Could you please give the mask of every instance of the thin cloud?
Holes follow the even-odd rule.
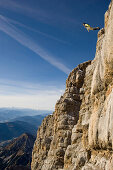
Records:
[[[19,26],[27,29],[33,32],[35,32],[48,38],[52,39],[61,43],[70,45],[71,44],[66,41],[64,41],[55,37],[41,31],[35,29],[28,26],[26,26],[26,25],[14,20],[7,17],[4,18],[8,18],[6,19],[11,23]],[[4,17],[3,15],[1,16]]]
[[[62,86],[61,85],[58,89],[56,86],[50,85],[45,84],[45,85],[37,83],[26,82],[22,81],[3,79],[0,79],[0,95],[6,95],[4,94],[9,95],[7,94],[14,95],[31,95],[31,94],[33,95],[40,94],[40,95],[45,93],[49,95],[52,94],[53,96],[53,94],[57,95],[55,94],[60,94],[64,92],[64,90],[62,90],[66,87]]]
[[[0,1],[0,7],[13,11],[17,13],[20,13],[25,15],[39,20],[40,21],[48,22],[46,21],[49,20],[50,20],[51,16],[50,17],[49,13],[45,12],[45,10],[41,9],[37,6],[37,9],[35,9],[30,7],[26,4],[27,5],[22,5],[18,2],[12,0],[8,1],[10,0],[3,0],[5,1]]]
[[[0,30],[7,34],[14,39],[24,46],[28,48],[34,52],[49,63],[54,66],[68,75],[69,74],[71,70],[63,64],[56,60],[53,56],[49,55],[47,51],[45,50],[32,40],[28,37],[22,32],[12,25],[7,19],[0,15]]]
[[[30,7],[32,6],[29,6],[26,4],[21,5],[20,3],[12,0],[8,1],[10,0],[3,0],[5,1],[0,1],[0,7],[10,10],[11,10],[17,13],[21,13],[27,16],[37,18],[35,17],[39,17],[37,19],[41,20],[45,19],[49,19],[50,18],[49,13],[47,16],[47,13],[42,9],[40,9],[37,5],[37,9],[33,8]]]
[[[37,109],[54,110],[55,104],[56,102],[64,92],[64,87],[62,87],[58,88],[54,86],[50,86],[46,85],[38,84],[27,82],[18,81],[10,80],[0,79],[0,107],[12,107]]]
[[[63,14],[61,8],[59,12],[54,12],[58,7],[57,2],[54,3],[56,3],[56,7],[54,7],[50,9],[46,9],[40,6],[40,2],[38,6],[34,7],[29,6],[28,3],[22,5],[22,4],[16,1],[10,0],[11,1],[7,0],[5,0],[0,2],[0,7],[1,7],[8,10],[12,11],[16,13],[23,14],[21,15],[27,16],[34,19],[42,22],[47,24],[60,26],[61,28],[61,26],[66,27],[74,26],[80,24],[80,22],[76,20],[71,17],[69,17],[69,14],[68,16],[66,11],[65,15]],[[68,6],[66,9],[67,12],[68,8]],[[47,2],[45,3],[49,3],[51,2]],[[26,1],[22,2],[25,3],[25,2]]]

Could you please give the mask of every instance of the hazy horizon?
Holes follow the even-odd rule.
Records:
[[[53,112],[55,110],[48,110],[44,109],[46,110],[40,109],[35,109],[31,108],[17,107],[0,107],[0,111],[1,109],[6,110],[6,109],[9,110],[24,110],[28,111],[26,110],[39,111],[52,111]]]

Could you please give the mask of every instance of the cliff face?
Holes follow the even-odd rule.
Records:
[[[113,0],[112,0],[109,6],[108,10],[105,14],[105,27],[99,31],[96,49],[96,55],[93,61],[89,61],[79,65],[70,74],[66,82],[66,89],[64,94],[56,104],[55,111],[52,116],[50,116],[44,119],[43,123],[38,131],[32,155],[32,170],[73,170],[78,170],[76,169],[85,170],[113,170],[113,104]]]

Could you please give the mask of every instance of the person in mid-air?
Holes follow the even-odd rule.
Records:
[[[83,23],[83,25],[87,30],[89,33],[89,30],[100,30],[100,28],[98,27],[92,27],[88,24],[87,23]]]

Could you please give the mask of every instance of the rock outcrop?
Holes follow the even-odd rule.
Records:
[[[79,65],[70,74],[66,82],[66,89],[64,95],[57,102],[55,108],[55,112],[49,117],[45,118],[41,126],[38,131],[32,155],[32,170],[98,170],[113,170],[113,0],[112,0],[109,6],[108,10],[105,14],[105,27],[98,32],[98,37],[96,49],[96,53],[95,57],[93,61],[88,61]]]

